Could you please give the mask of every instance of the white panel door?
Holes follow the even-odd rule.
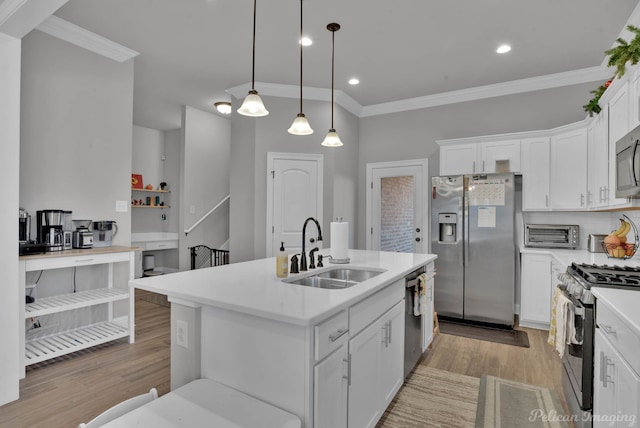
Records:
[[[290,254],[300,251],[302,242],[302,228],[306,218],[313,217],[322,225],[323,194],[322,188],[323,166],[323,155],[308,155],[281,153],[268,153],[267,226],[267,257],[275,255],[283,241],[286,251]],[[314,224],[310,224],[307,230],[307,240],[315,239],[317,235]],[[306,248],[310,249],[319,244],[321,249],[322,243],[315,243],[307,242]]]

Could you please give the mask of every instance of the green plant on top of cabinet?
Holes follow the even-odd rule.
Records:
[[[461,143],[439,141],[440,151],[440,175],[449,175],[479,173],[492,173],[496,172],[496,161],[504,160],[509,162],[509,170],[512,172],[520,172],[520,140],[505,140],[503,141],[481,141]]]

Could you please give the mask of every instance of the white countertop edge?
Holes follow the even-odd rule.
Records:
[[[597,287],[593,287],[591,291],[596,298],[597,302],[601,302],[616,312],[631,329],[638,335],[640,335],[640,314],[637,309],[640,302],[640,292],[635,290],[618,289]]]
[[[166,241],[179,240],[179,234],[171,232],[150,232],[146,233],[131,233],[131,242],[145,242]]]
[[[384,273],[347,289],[337,290],[320,289],[292,284],[282,284],[280,279],[274,279],[275,275],[269,272],[265,287],[277,287],[274,292],[283,296],[284,300],[291,302],[306,298],[312,307],[315,297],[325,302],[310,310],[310,314],[302,314],[297,311],[273,310],[273,302],[263,307],[255,304],[247,305],[239,303],[237,298],[225,298],[224,293],[233,293],[232,285],[219,285],[226,288],[219,298],[212,298],[204,294],[199,294],[184,291],[184,285],[192,277],[199,276],[198,281],[202,283],[202,277],[206,276],[209,282],[225,282],[224,272],[214,270],[218,267],[181,272],[149,278],[139,278],[129,282],[130,287],[167,295],[169,299],[193,302],[202,306],[210,306],[282,322],[304,326],[310,326],[320,322],[362,300],[410,273],[416,269],[437,259],[436,254],[413,254],[420,259],[414,263],[402,263],[406,266],[396,271],[391,268],[375,265],[371,261],[365,262],[357,257],[351,257],[352,262],[344,265],[326,263],[324,270],[335,267],[345,267],[386,269]],[[247,270],[251,270],[252,264],[262,264],[275,265],[275,257],[243,263]],[[173,277],[180,281],[183,285],[172,286],[167,284]],[[350,250],[355,254],[378,253],[362,250]],[[279,287],[290,287],[292,297],[287,295],[287,290]],[[313,274],[312,270],[297,275],[303,276]]]

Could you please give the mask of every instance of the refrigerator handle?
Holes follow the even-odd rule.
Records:
[[[465,194],[463,198],[463,219],[462,223],[463,231],[463,255],[464,261],[463,266],[469,264],[469,212],[468,199]]]

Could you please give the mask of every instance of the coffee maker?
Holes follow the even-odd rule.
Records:
[[[48,251],[60,251],[64,249],[64,235],[63,231],[64,221],[64,210],[49,210],[45,210],[37,211],[37,237],[38,243],[46,245]]]

